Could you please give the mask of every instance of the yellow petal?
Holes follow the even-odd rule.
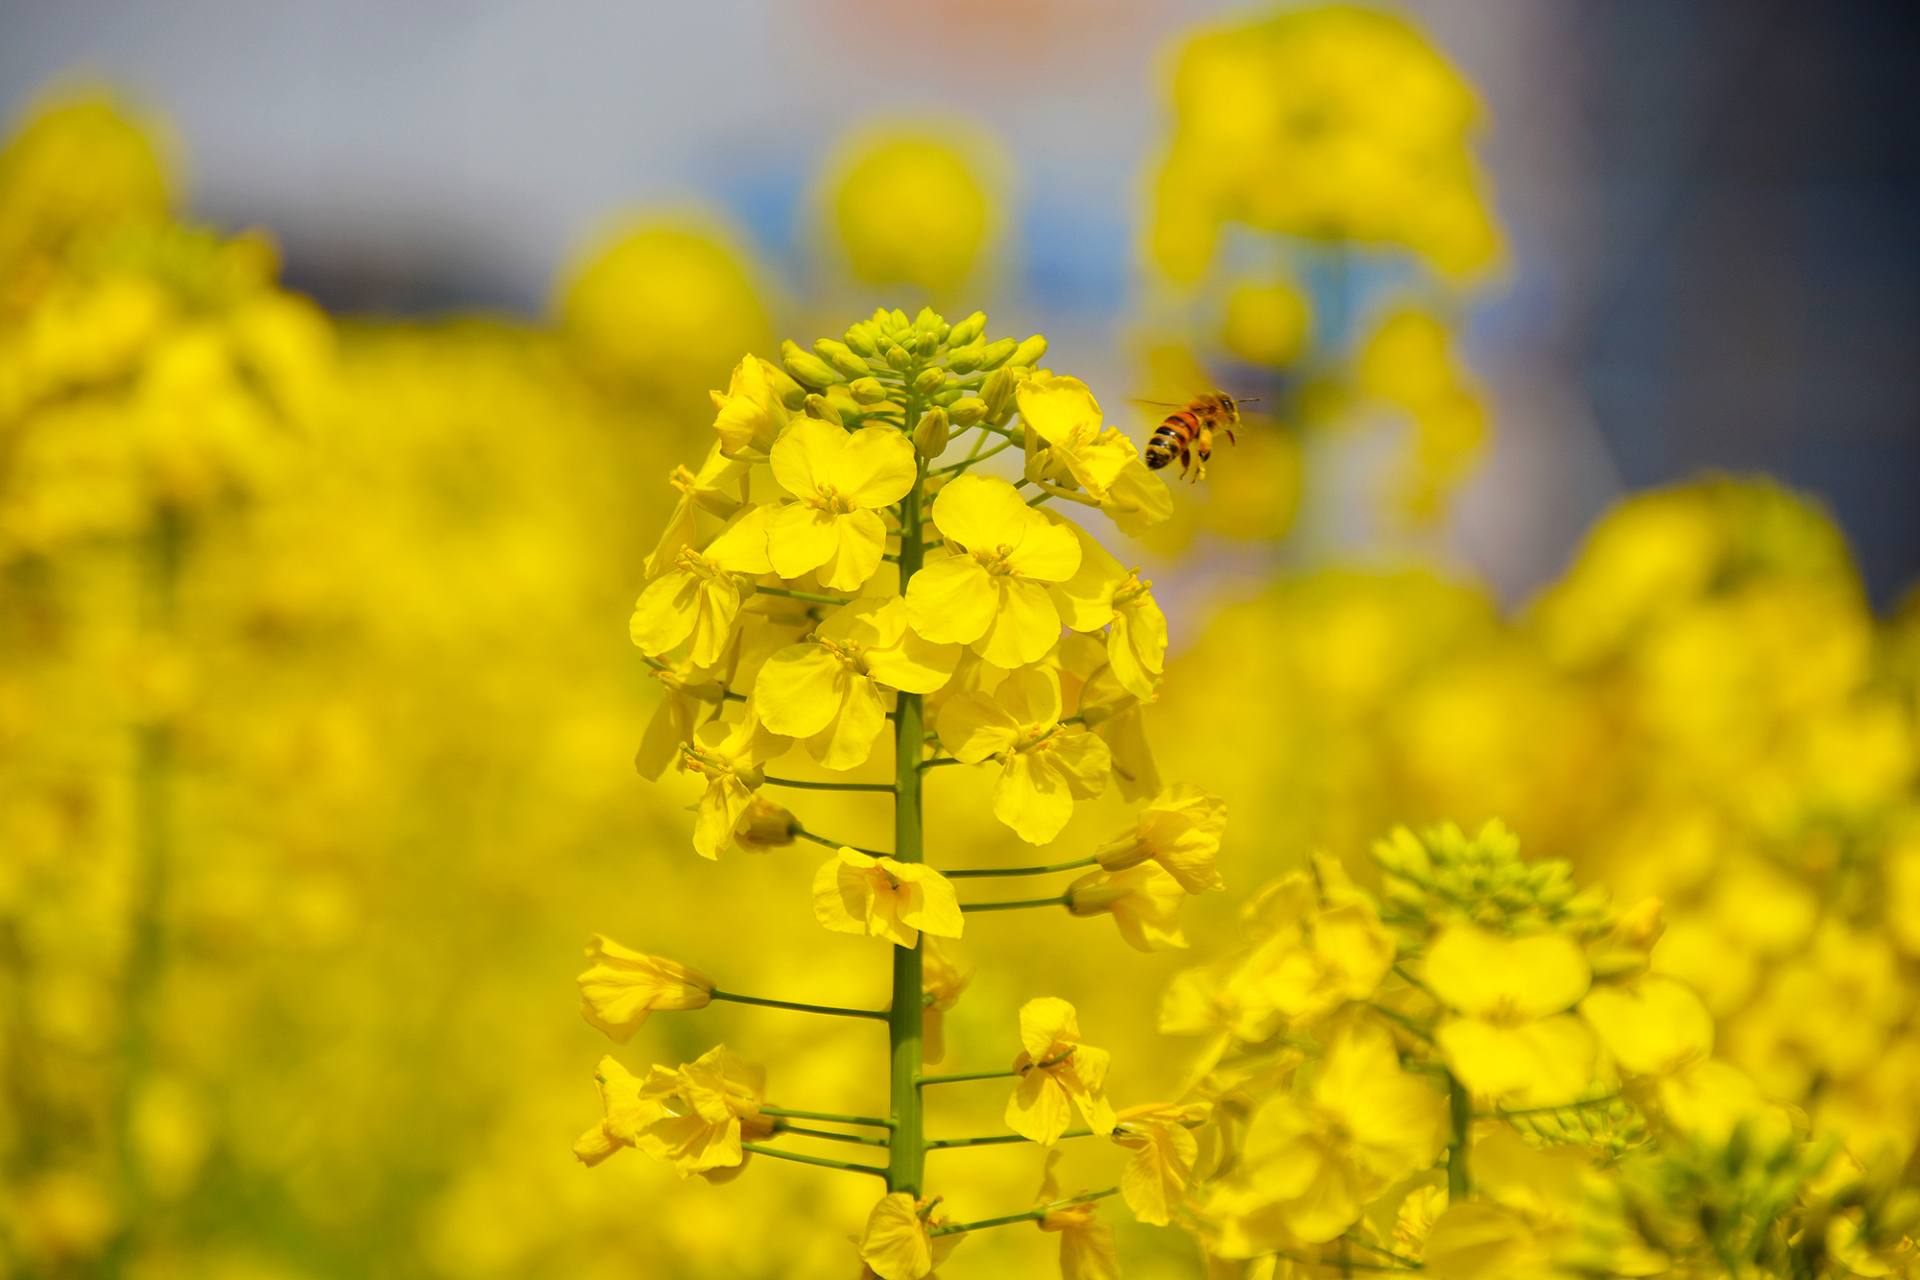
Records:
[[[870,757],[875,742],[885,725],[885,707],[872,681],[863,677],[848,675],[844,699],[837,713],[826,726],[807,741],[808,751],[826,768],[841,771],[857,768]]]
[[[835,549],[819,567],[819,579],[832,590],[857,591],[875,574],[883,560],[887,528],[880,516],[872,511],[861,510],[837,516],[834,521]]]
[[[899,501],[912,489],[917,479],[916,456],[912,445],[905,435],[890,427],[872,426],[854,431],[847,439],[846,447],[831,469],[830,479],[840,493],[860,508],[873,509],[887,506]]]
[[[1673,979],[1656,975],[1644,977],[1631,988],[1597,988],[1588,994],[1579,1010],[1623,1071],[1643,1075],[1668,1075],[1708,1056],[1713,1048],[1714,1026],[1711,1014],[1690,987]]]
[[[649,584],[640,595],[630,620],[630,639],[641,651],[651,657],[658,657],[679,645],[692,631],[698,606],[701,581],[693,575],[679,570]]]
[[[840,516],[828,511],[796,503],[787,503],[775,508],[768,525],[768,557],[772,571],[789,580],[801,577],[827,563],[838,555],[841,543]]]
[[[848,444],[847,432],[842,428],[818,419],[804,417],[792,421],[771,449],[770,464],[775,479],[787,493],[798,499],[809,499],[819,494],[822,484],[831,483],[831,476]]]
[[[1072,1104],[1065,1091],[1048,1072],[1036,1069],[1030,1071],[1018,1081],[1005,1109],[1004,1120],[1010,1130],[1035,1142],[1051,1146],[1069,1126],[1072,1118]]]
[[[997,478],[965,474],[948,483],[935,498],[931,513],[934,524],[946,538],[970,549],[990,549],[1013,541],[1031,520],[1045,520],[1028,507],[1012,484]]]
[[[937,720],[937,731],[942,745],[951,755],[969,764],[981,762],[1003,751],[1010,750],[1020,735],[1021,727],[1002,707],[997,700],[977,692],[949,698],[942,707]]]
[[[1586,992],[1591,976],[1590,967],[1575,942],[1561,934],[1546,934],[1508,939],[1468,924],[1449,926],[1429,948],[1425,964],[1426,980],[1440,998],[1451,1007],[1467,1014],[1489,1014],[1502,1009],[1536,1018],[1570,1008]]]
[[[1017,752],[1007,757],[995,786],[993,806],[994,815],[1028,843],[1039,845],[1052,841],[1072,817],[1073,800],[1064,775],[1035,753]]]
[[[920,864],[906,864],[887,857],[880,864],[903,886],[913,890],[898,913],[904,923],[928,934],[946,938],[960,938],[964,927],[964,919],[953,884],[936,869]]]
[[[973,641],[973,647],[986,661],[996,666],[1011,669],[1035,662],[1046,655],[1059,639],[1061,631],[1060,618],[1052,597],[1044,585],[1009,576],[991,579],[996,595],[995,611],[985,632]]]
[[[883,1197],[871,1212],[860,1242],[860,1258],[883,1280],[922,1280],[931,1273],[934,1265],[932,1242],[913,1195],[896,1191]]]
[[[851,678],[842,662],[817,644],[801,643],[780,649],[767,659],[756,677],[752,700],[762,723],[772,732],[791,737],[808,737],[821,731],[839,714]]]
[[[1028,509],[1020,524],[1006,563],[1020,577],[1048,583],[1061,583],[1071,579],[1080,566],[1081,545],[1070,529]]]
[[[931,559],[909,579],[905,596],[908,620],[913,630],[925,639],[937,643],[969,644],[979,639],[993,622],[999,606],[999,596],[985,567],[968,555],[954,555]]]

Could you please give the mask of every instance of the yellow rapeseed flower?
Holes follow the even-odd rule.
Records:
[[[731,723],[716,721],[700,727],[693,742],[681,746],[681,769],[705,776],[708,785],[695,807],[694,848],[703,858],[716,859],[729,844],[763,777],[761,765],[786,747],[786,740],[766,730],[751,710],[739,720]]]
[[[1690,986],[1671,978],[1650,974],[1628,987],[1599,987],[1587,994],[1578,1010],[1622,1071],[1635,1075],[1670,1076],[1711,1054],[1715,1032],[1711,1013]]]
[[[923,1280],[956,1248],[962,1237],[958,1232],[932,1236],[931,1228],[940,1224],[930,1215],[937,1200],[919,1200],[904,1191],[885,1195],[873,1207],[859,1242],[860,1257],[880,1280]]]
[[[1427,951],[1424,974],[1427,985],[1456,1014],[1442,1021],[1435,1034],[1452,1070],[1474,1093],[1540,1105],[1566,1102],[1578,1097],[1591,1080],[1595,1053],[1593,1037],[1586,1024],[1567,1012],[1586,994],[1592,977],[1588,962],[1574,941],[1559,933],[1507,938],[1467,924],[1446,927]]]
[[[1094,798],[1104,787],[1111,759],[1106,743],[1083,728],[1060,724],[1062,707],[1058,676],[1045,668],[1026,668],[1012,673],[992,696],[972,693],[947,701],[938,718],[940,743],[957,759],[970,764],[998,759],[1002,769],[994,794],[994,814],[1028,843],[1043,844],[1054,838],[1070,819],[1074,800]]]
[[[593,935],[585,951],[590,967],[577,977],[582,997],[582,1012],[587,1022],[619,1043],[627,1044],[652,1011],[682,1011],[707,1007],[715,983],[697,970],[669,959],[632,950],[602,935]]]
[[[1123,939],[1135,949],[1148,952],[1171,948],[1186,948],[1187,942],[1178,922],[1178,913],[1188,894],[1178,880],[1157,863],[1143,862],[1121,871],[1095,870],[1075,879],[1067,890],[1067,909],[1077,916],[1107,914],[1112,917]]]
[[[1207,1108],[1202,1104],[1181,1105],[1154,1103],[1119,1110],[1111,1140],[1131,1152],[1120,1183],[1123,1198],[1140,1222],[1165,1226],[1185,1200],[1200,1147],[1192,1127],[1204,1119]]]
[[[703,510],[724,520],[737,513],[747,498],[748,465],[725,454],[717,442],[697,471],[680,465],[669,475],[669,484],[679,494],[661,537],[643,565],[647,579],[657,578],[674,564],[683,549],[698,545],[698,516]]]
[[[1020,1010],[1020,1031],[1023,1051],[1014,1063],[1020,1079],[1005,1111],[1005,1122],[1015,1133],[1049,1146],[1067,1130],[1076,1107],[1094,1133],[1111,1134],[1117,1118],[1103,1091],[1111,1054],[1081,1043],[1076,1011],[1070,1003],[1057,997],[1041,997],[1028,1001]]]
[[[960,658],[960,647],[926,640],[908,626],[905,603],[897,597],[885,600],[860,599],[827,615],[807,640],[774,652],[756,677],[753,699],[763,721],[774,732],[804,740],[813,757],[828,768],[842,770],[856,767],[867,759],[886,719],[881,687],[912,693],[931,693],[947,684]]]
[[[916,483],[916,459],[912,445],[900,432],[888,427],[869,427],[850,432],[825,421],[805,417],[792,423],[773,446],[771,460],[773,476],[792,498],[776,508],[769,522],[767,552],[775,571],[789,580],[817,570],[822,583],[837,590],[857,591],[879,568],[885,549],[886,525],[878,511],[900,500]]]
[[[1050,376],[1023,379],[1014,392],[1023,423],[1044,443],[1029,462],[1029,477],[1078,486],[1126,533],[1135,536],[1172,516],[1172,498],[1163,479],[1148,468],[1128,434],[1105,425],[1100,406],[1084,383],[1072,377]]]
[[[1112,1229],[1097,1217],[1097,1205],[1088,1201],[1048,1209],[1037,1221],[1041,1231],[1060,1234],[1059,1262],[1062,1280],[1118,1280],[1119,1270]],[[1036,1210],[1072,1197],[1062,1196],[1056,1169],[1062,1154],[1057,1149],[1046,1154],[1042,1181],[1035,1197]]]
[[[1164,791],[1145,807],[1130,830],[1108,841],[1096,853],[1102,868],[1117,872],[1147,860],[1159,863],[1189,894],[1221,889],[1226,883],[1214,866],[1227,821],[1225,801],[1182,782]]]
[[[630,622],[630,639],[649,657],[662,657],[685,646],[686,655],[698,666],[710,666],[717,662],[730,636],[744,595],[744,576],[771,572],[767,551],[767,523],[772,509],[762,507],[745,510],[701,551],[683,547],[668,570],[648,584],[638,599]]]
[[[1007,481],[968,474],[959,477],[942,489],[932,505],[932,520],[954,552],[928,561],[908,584],[906,594],[909,622],[922,637],[937,642],[967,644],[993,665],[1010,669],[1038,660],[1054,645],[1062,631],[1060,613],[1047,587],[1071,578],[1079,566],[1080,548],[1073,534],[1028,506]]]
[[[1075,534],[1081,548],[1081,564],[1074,576],[1054,588],[1055,600],[1065,624],[1073,631],[1095,633],[1106,630],[1106,654],[1115,678],[1128,693],[1145,701],[1154,698],[1164,670],[1168,636],[1166,617],[1151,593],[1152,582],[1141,580],[1136,570],[1127,570],[1083,529],[1062,520]]]
[[[915,947],[921,932],[954,939],[962,935],[964,920],[953,885],[939,871],[920,863],[904,863],[887,856],[874,857],[845,847],[820,867],[813,882],[814,914],[819,923],[832,931],[884,938],[902,947]]]
[[[792,416],[783,396],[783,385],[794,385],[790,377],[769,361],[750,355],[743,357],[731,373],[727,390],[709,392],[716,415],[714,423],[718,450],[723,457],[748,462],[765,459],[789,423]]]

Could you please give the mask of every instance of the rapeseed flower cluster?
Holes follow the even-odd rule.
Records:
[[[1109,1051],[1085,1039],[1073,1004],[1040,994],[1021,1007],[1011,1067],[932,1075],[924,1066],[950,1048],[945,1028],[974,971],[950,949],[976,913],[1046,909],[1113,919],[1122,938],[1143,951],[1185,945],[1177,919],[1184,898],[1224,886],[1215,864],[1226,817],[1221,800],[1191,785],[1163,786],[1132,722],[1159,691],[1169,633],[1151,586],[1060,510],[1081,505],[1135,530],[1166,518],[1166,489],[1080,381],[1044,369],[1045,339],[989,339],[981,312],[954,323],[925,308],[916,317],[884,309],[808,350],[787,342],[778,363],[749,354],[713,398],[715,432],[704,461],[669,477],[678,498],[631,617],[631,637],[666,690],[638,761],[650,776],[673,764],[698,782],[692,846],[703,859],[816,844],[829,851],[811,878],[812,916],[822,929],[888,943],[892,998],[885,1008],[838,1006],[741,992],[684,964],[596,937],[580,985],[586,1020],[623,1044],[651,1013],[730,1002],[888,1025],[887,1100],[867,1115],[799,1108],[722,1046],[683,1066],[636,1076],[609,1057],[599,1071],[603,1115],[574,1148],[591,1165],[628,1146],[710,1179],[735,1176],[756,1155],[880,1179],[885,1189],[857,1240],[859,1257],[882,1280],[921,1280],[969,1232],[1020,1221],[1060,1235],[1064,1275],[1112,1275],[1115,1248],[1093,1202],[1118,1193],[1143,1221],[1164,1223],[1192,1160],[1201,1107],[1152,1104],[1118,1113],[1108,1098]],[[930,1151],[1026,1141],[1050,1148],[1068,1136],[1109,1137],[1129,1153],[1120,1185],[1064,1195],[1049,1161],[1035,1209],[966,1223],[948,1220],[924,1170]],[[1039,865],[934,865],[947,842],[929,834],[927,794],[949,768],[977,768],[992,777],[991,811],[1014,848],[1053,843],[1081,805],[1113,788],[1145,804],[1127,827],[1081,857]],[[882,795],[892,802],[892,845],[870,849],[822,834],[772,797],[787,791]],[[1008,1080],[1003,1132],[929,1141],[922,1111],[929,1087]],[[1048,896],[1009,900],[962,896],[970,881],[1059,876],[1084,871]],[[844,1161],[806,1151],[809,1139],[868,1146],[879,1158]],[[1013,482],[975,468],[1014,448],[1025,465]]]

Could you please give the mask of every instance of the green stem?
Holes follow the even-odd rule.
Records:
[[[1450,1126],[1448,1165],[1449,1204],[1460,1204],[1468,1198],[1471,1192],[1471,1181],[1469,1169],[1469,1132],[1472,1118],[1470,1097],[1467,1091],[1450,1072],[1447,1077]]]
[[[858,1134],[851,1134],[791,1125],[782,1125],[776,1132],[807,1137],[886,1148],[890,1143],[887,1138]]]
[[[929,1151],[983,1146],[1012,1144],[1032,1141],[1020,1134],[998,1134],[969,1137],[931,1140],[926,1144]],[[1092,1130],[1085,1128],[1066,1130],[1058,1136],[1064,1139],[1092,1136]]]
[[[980,912],[1063,906],[1069,901],[1067,895],[1061,894],[1053,897],[999,902],[972,903],[962,904],[961,908],[962,912]]]
[[[1011,877],[1048,874],[1092,866],[1098,863],[1097,855],[1055,864],[1004,868],[972,868],[943,870],[942,874],[951,879]]]
[[[1374,1002],[1368,1002],[1368,1007],[1429,1044],[1433,1043],[1433,1036],[1431,1032],[1407,1016],[1387,1006]]]
[[[869,849],[828,838],[802,828],[794,828],[793,836],[826,847],[835,849],[849,848],[871,857],[892,856],[883,850]]]
[[[963,461],[930,471],[929,475],[941,475],[959,471],[963,471],[1012,447],[1014,442],[1010,439],[1004,439],[986,452],[976,452]]]
[[[1621,1095],[1617,1090],[1604,1094],[1575,1100],[1561,1104],[1515,1108],[1496,1107],[1490,1111],[1476,1114],[1476,1118],[1503,1119],[1584,1109],[1608,1104],[1618,1099]]]
[[[921,770],[968,763],[953,757],[939,757],[922,761],[918,766]]]
[[[922,1106],[918,1083],[923,1062],[923,941],[911,947],[892,947],[892,994],[889,1024],[890,1072],[890,1117],[893,1127],[887,1178],[889,1191],[919,1196],[922,1186],[925,1153]],[[925,745],[922,695],[901,692],[895,707],[895,860],[908,864],[924,862],[921,757]],[[917,460],[915,483],[900,504],[899,582],[902,594],[923,563],[923,488],[926,478],[925,461]],[[918,398],[909,396],[905,407],[907,420],[918,421]]]
[[[896,783],[860,783],[794,779],[770,776],[763,776],[763,784],[790,788],[808,790],[862,792],[892,792],[896,790]]]
[[[884,1178],[889,1175],[886,1169],[857,1162],[844,1161],[787,1151],[762,1144],[742,1142],[741,1150],[768,1157],[827,1168],[873,1174]]]
[[[711,999],[741,1004],[781,1009],[800,1012],[844,1017],[885,1020],[890,1016],[886,1010],[873,1010],[815,1004],[746,995],[713,989],[709,993]]]
[[[757,586],[756,591],[761,594],[765,594],[794,599],[799,601],[829,605],[844,605],[852,602],[852,598],[814,593],[778,587]]]
[[[1016,1069],[996,1070],[923,1076],[918,1078],[917,1085],[923,1086],[1012,1078],[1020,1074]]]
[[[890,1128],[891,1122],[883,1118],[821,1112],[762,1105],[759,1113],[779,1118],[788,1118],[832,1122],[850,1125]]]
[[[1051,1212],[1119,1194],[1119,1187],[1111,1187],[1099,1191],[1089,1192],[1049,1203],[1023,1212],[966,1223],[946,1225],[932,1229],[930,1236],[941,1236],[1042,1219]]]

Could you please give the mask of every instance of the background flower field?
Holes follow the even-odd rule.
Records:
[[[1020,213],[1011,144],[988,125],[931,119],[877,100],[805,177],[806,233],[780,255],[753,228],[681,206],[645,210],[569,247],[544,314],[322,306],[266,228],[210,224],[182,185],[193,162],[154,100],[44,67],[0,154],[0,1274],[27,1276],[855,1276],[873,1184],[759,1157],[723,1186],[630,1153],[589,1172],[569,1147],[598,1116],[592,1062],[688,1063],[719,1042],[768,1067],[768,1100],[869,1116],[888,1102],[882,1027],[730,1005],[656,1017],[623,1049],[577,1016],[580,945],[593,933],[694,964],[739,991],[884,1007],[888,942],[823,930],[809,908],[823,850],[804,843],[694,851],[695,773],[634,767],[667,684],[624,630],[654,553],[743,361],[891,307],[993,312],[993,334],[1024,338],[1044,242]],[[1086,1042],[1111,1052],[1114,1105],[1203,1100],[1212,1108],[1185,1218],[1153,1226],[1122,1205],[970,1234],[939,1274],[1105,1274],[1087,1232],[1106,1223],[1127,1276],[1786,1274],[1783,1249],[1837,1277],[1920,1273],[1920,604],[1863,575],[1835,508],[1768,475],[1720,470],[1614,497],[1550,574],[1521,591],[1463,549],[1501,508],[1502,402],[1475,366],[1473,322],[1540,247],[1509,238],[1483,150],[1498,132],[1466,74],[1418,24],[1372,9],[1309,6],[1214,18],[1167,31],[1155,79],[1119,86],[1155,111],[1157,144],[1132,158],[1136,271],[1108,329],[1052,328],[1045,365],[1090,381],[1107,425],[1142,443],[1165,407],[1216,387],[1259,402],[1199,485],[1172,484],[1165,520],[1070,508],[1166,607],[1171,645],[1140,722],[1159,772],[1223,800],[1222,891],[1193,895],[1139,947],[1099,913],[972,913],[963,940],[972,978],[942,1017],[950,1071],[1011,1062],[1029,1000],[1070,1000]],[[1460,1024],[1571,1021],[1577,995],[1466,991],[1518,937],[1576,948],[1599,993],[1701,1008],[1580,1006],[1598,1068],[1521,1124],[1536,1079],[1483,1088]],[[1328,1253],[1317,1223],[1234,1145],[1298,1106],[1322,1135],[1409,1097],[1417,1117],[1378,1151],[1353,1156],[1357,1253]],[[996,816],[993,769],[929,770],[926,829],[941,865],[1082,860],[1134,822],[1133,794],[1084,799],[1038,853]],[[960,1222],[1033,1206],[1044,1168],[1030,1144],[928,1154],[945,1216]],[[1316,954],[1316,995],[1276,1023],[1211,1021],[1273,940]],[[1447,1095],[1416,1079],[1421,1059],[1473,1084],[1474,1220],[1447,1219]],[[804,795],[807,826],[864,849],[892,840],[885,801],[850,791]],[[1531,886],[1464,934],[1437,884],[1451,857]],[[1000,1131],[1008,1089],[990,1082],[941,1096],[941,1135]],[[1101,1139],[1064,1143],[1047,1183],[1062,1195],[1112,1182],[1116,1151]],[[1367,1062],[1385,1092],[1336,1095],[1326,1063]],[[1042,444],[1019,433],[981,472],[1015,481]],[[1342,911],[1370,919],[1368,942],[1313,952]],[[1675,1224],[1619,1208],[1697,1196],[1711,1208]],[[1054,436],[1049,485],[1086,486]],[[1684,1136],[1636,1164],[1646,1123]],[[1397,969],[1357,978],[1374,938]],[[1764,1239],[1759,1204],[1794,1226]]]

